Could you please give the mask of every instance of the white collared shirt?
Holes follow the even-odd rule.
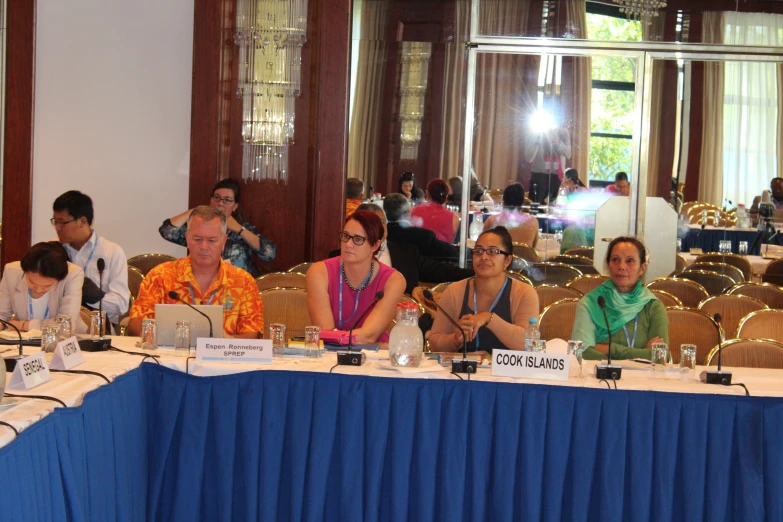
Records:
[[[378,255],[378,261],[388,266],[393,268],[392,263],[388,249],[387,241],[384,240],[379,250]]]
[[[71,262],[82,268],[86,277],[92,280],[98,286],[101,279],[97,268],[97,260],[103,257],[105,264],[102,289],[106,294],[102,301],[102,307],[111,323],[117,323],[120,317],[128,310],[130,294],[128,286],[128,267],[126,257],[121,247],[103,237],[99,237],[94,231],[89,239],[78,252],[69,244],[64,245]],[[88,303],[93,307],[98,308],[98,303]]]

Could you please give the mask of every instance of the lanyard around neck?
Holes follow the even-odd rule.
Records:
[[[342,260],[341,262],[339,296],[338,323],[338,329],[343,330],[343,284],[348,284],[346,279],[343,277]],[[359,290],[356,295],[352,315],[346,321],[350,321],[355,315],[357,311],[360,295],[363,288],[368,284],[369,280],[373,273],[372,268],[361,285]]]
[[[503,285],[496,296],[493,303],[488,311],[492,312],[498,303],[500,298],[504,291],[508,283],[508,277],[506,277]],[[473,309],[474,313],[478,313],[477,301],[476,282],[474,277],[473,286]],[[475,345],[478,350],[479,347],[479,332],[477,332],[475,339]]]
[[[31,292],[29,289],[28,291],[29,316],[30,321],[34,319],[33,312],[33,308]],[[47,298],[47,305],[44,313],[43,320],[47,319],[49,314],[49,302]],[[42,297],[46,296],[48,293],[47,291]]]
[[[81,268],[86,272],[88,266],[97,248],[98,242],[99,242],[99,238],[96,233],[92,233],[95,234],[95,241],[86,262],[85,263]]]
[[[638,329],[638,323],[639,315],[637,314],[634,321],[634,331],[632,340],[630,337],[627,330],[626,325],[623,325],[623,330],[625,334],[627,345],[628,347],[633,348],[637,337]]]
[[[193,287],[191,283],[189,283],[189,290],[191,298],[191,302],[196,305]],[[211,305],[215,297],[216,293],[218,289],[216,288],[212,293],[209,300],[206,304],[207,305]],[[203,298],[202,300],[202,304],[204,304]]]

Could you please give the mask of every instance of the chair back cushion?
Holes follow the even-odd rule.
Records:
[[[697,283],[688,279],[666,278],[660,278],[649,282],[645,286],[651,290],[662,290],[671,294],[679,299],[684,307],[697,308],[700,302],[710,296],[704,287]]]
[[[767,309],[766,305],[758,299],[740,295],[729,295],[728,294],[710,297],[699,304],[699,309],[713,317],[718,312],[721,316],[722,320],[721,324],[724,330],[726,337],[732,339],[739,336],[737,334],[739,324],[742,319],[750,313],[758,310]]]
[[[286,334],[288,338],[300,336],[304,336],[304,328],[311,324],[307,303],[307,294],[304,289],[296,288],[277,288],[260,292],[263,305],[265,338],[270,339],[269,325],[275,323],[281,323],[286,325]]]
[[[539,327],[541,334],[541,339],[550,340],[557,338],[565,340],[569,340],[572,334],[576,311],[579,299],[573,298],[567,298],[555,302],[545,308],[540,317],[539,323]]]
[[[755,339],[733,339],[723,343],[721,362],[723,367],[738,367],[783,369],[783,343],[771,340]],[[718,345],[712,351],[708,359],[708,366],[717,366],[718,358]]]
[[[783,310],[761,310],[750,313],[741,320],[738,328],[737,337],[741,338],[762,339],[770,339],[783,342]]]
[[[673,363],[679,363],[679,353],[681,344],[692,344],[697,346],[696,361],[698,365],[704,365],[710,350],[723,339],[722,330],[709,315],[702,311],[686,308],[667,308],[667,314],[669,326],[669,349]]]

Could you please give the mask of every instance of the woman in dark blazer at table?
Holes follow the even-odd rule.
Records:
[[[35,244],[25,255],[21,261],[6,263],[0,283],[0,318],[11,323],[22,331],[37,330],[48,324],[55,322],[57,315],[70,315],[73,330],[80,333],[86,331],[86,325],[80,322],[79,316],[84,273],[80,267],[69,262],[63,247],[57,242]]]

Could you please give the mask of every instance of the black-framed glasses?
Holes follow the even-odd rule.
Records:
[[[367,240],[367,238],[363,236],[357,235],[351,235],[345,232],[340,232],[339,237],[340,241],[345,243],[351,240],[353,241],[355,245],[360,246],[364,244]]]
[[[510,255],[511,254],[496,247],[492,247],[484,248],[479,247],[472,250],[472,255],[477,257],[482,255],[486,252],[491,258],[499,254]]]
[[[235,203],[235,200],[231,198],[225,198],[219,197],[221,196],[217,194],[213,194],[211,198],[214,202],[218,203],[222,203],[228,205]]]
[[[50,221],[51,225],[56,227],[59,226],[64,226],[75,221],[76,221],[76,219],[72,219],[67,221],[58,220],[54,218],[51,218]]]

